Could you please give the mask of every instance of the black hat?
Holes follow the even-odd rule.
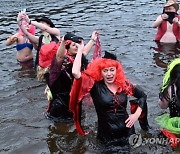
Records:
[[[49,18],[45,17],[40,17],[42,18],[36,18],[35,20],[38,22],[43,21],[50,25],[50,27],[53,27],[51,28],[55,27],[55,26]]]
[[[70,40],[77,43],[81,43],[81,40],[83,40],[83,38],[75,35],[75,34],[68,32],[64,37],[65,42],[66,40]]]
[[[105,50],[105,54],[103,58],[109,58],[107,59],[117,60],[117,59],[116,55],[113,54],[106,51]]]

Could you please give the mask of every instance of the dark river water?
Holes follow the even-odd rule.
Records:
[[[16,52],[15,45],[9,46],[5,46],[5,41],[8,36],[15,33],[17,29],[16,17],[21,8],[27,8],[27,12],[31,19],[45,15],[50,17],[61,32],[61,36],[69,31],[74,32],[84,38],[85,42],[87,42],[92,32],[96,29],[100,34],[102,49],[115,53],[123,65],[128,78],[134,83],[138,84],[144,89],[148,96],[148,106],[149,112],[148,116],[149,122],[152,128],[150,131],[150,137],[157,133],[158,126],[153,118],[167,111],[161,110],[157,105],[159,89],[161,85],[164,71],[165,71],[166,63],[179,55],[172,53],[162,53],[150,48],[157,46],[153,40],[155,36],[156,30],[151,27],[152,23],[156,18],[158,14],[162,12],[162,6],[166,0],[109,0],[37,0],[39,1],[31,0],[26,1],[20,0],[1,0],[0,10],[0,19],[1,23],[0,28],[0,75],[1,73],[0,83],[0,153],[24,154],[75,153],[82,154],[101,153],[96,144],[96,114],[92,105],[85,105],[84,125],[93,131],[89,136],[82,137],[77,134],[73,123],[61,123],[55,124],[51,121],[45,118],[43,114],[47,107],[48,102],[44,94],[45,84],[41,83],[37,81],[34,69],[22,69],[17,63],[15,58]],[[136,148],[131,148],[130,153],[176,153],[168,145],[164,145],[147,143]],[[137,134],[141,132],[138,122],[135,126]],[[91,51],[89,58],[93,55]]]

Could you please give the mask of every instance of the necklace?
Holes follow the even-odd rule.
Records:
[[[46,34],[42,34],[44,35],[43,40],[44,43],[46,44],[50,43],[51,40],[50,35],[49,33],[44,33]]]

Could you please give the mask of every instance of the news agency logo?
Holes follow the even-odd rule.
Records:
[[[129,144],[135,148],[141,146],[143,142],[141,134],[132,134],[129,138]]]
[[[153,137],[155,138],[151,137],[153,138],[142,138],[141,134],[134,134],[130,136],[129,139],[129,144],[134,148],[138,147],[142,145],[142,146],[148,144],[153,144],[164,145],[168,145],[172,143],[180,142],[180,138],[174,138],[176,139],[170,138],[172,139],[164,138]]]

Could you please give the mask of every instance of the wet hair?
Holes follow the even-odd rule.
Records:
[[[176,93],[179,104],[180,102],[180,64],[176,65],[173,69],[170,74],[170,85],[175,84],[177,89],[176,88]],[[180,107],[180,104],[179,105]]]
[[[132,84],[126,77],[122,66],[121,63],[116,60],[104,58],[98,58],[90,63],[85,71],[85,73],[89,75],[96,81],[104,80],[103,79],[101,72],[104,68],[111,67],[116,67],[116,75],[114,83],[122,90],[120,91],[125,91],[127,94],[132,95],[132,91],[133,89]]]
[[[176,105],[180,106],[180,63],[178,64],[177,64],[174,66],[173,67],[168,74],[167,71],[165,77],[168,76],[169,73],[169,77],[167,77],[165,81],[163,86],[161,87],[161,91],[159,95],[159,98],[162,99],[163,97],[168,101],[170,101],[170,98],[168,94],[168,89],[171,85],[175,84],[176,88],[176,92],[177,100],[178,104]]]

